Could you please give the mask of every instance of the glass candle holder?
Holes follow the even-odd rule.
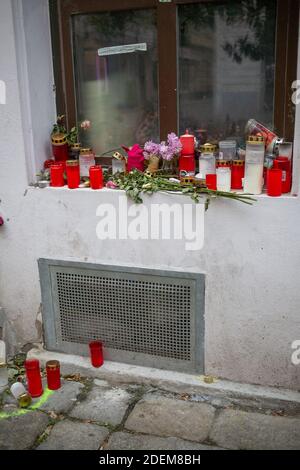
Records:
[[[217,188],[217,175],[215,174],[206,174],[206,185],[208,189],[212,190],[216,190]]]
[[[64,169],[62,164],[58,163],[59,164],[52,164],[50,168],[50,185],[53,187],[60,187],[64,186]]]
[[[48,389],[52,390],[56,390],[60,388],[61,386],[60,369],[60,365],[59,361],[55,360],[49,360],[51,361],[47,361],[46,365],[47,383]]]
[[[79,162],[76,160],[67,160],[66,165],[67,183],[69,189],[75,189],[79,187],[80,181],[80,175]]]
[[[90,181],[90,185],[91,189],[95,190],[102,189],[104,185],[103,180],[103,174],[102,167],[99,165],[94,165],[96,166],[91,166],[89,170]]]
[[[121,160],[114,158],[112,160],[112,173],[114,174],[120,172],[126,172],[126,160]]]
[[[26,374],[28,385],[28,390],[31,396],[34,397],[38,397],[42,395],[43,391],[40,369],[39,361],[36,359],[30,359],[25,361],[25,366]]]
[[[216,169],[217,179],[217,189],[218,191],[229,192],[231,187],[231,171],[230,167],[220,167]]]
[[[268,195],[273,197],[277,197],[282,195],[282,170],[278,168],[272,168],[267,170],[267,193]]]
[[[91,149],[89,148],[83,148],[81,149],[80,150],[79,160],[80,166],[80,176],[83,177],[89,177],[89,170],[91,166],[95,166],[95,156]]]
[[[103,346],[102,342],[98,341],[93,341],[89,343],[90,352],[91,362],[94,367],[98,368],[102,366],[104,361],[103,356]]]

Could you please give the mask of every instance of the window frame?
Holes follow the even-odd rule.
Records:
[[[179,116],[178,69],[178,45],[177,6],[181,4],[216,2],[221,0],[173,0],[166,2],[158,0],[50,0],[50,11],[53,52],[58,114],[65,114],[67,123],[70,128],[77,124],[75,80],[73,66],[73,55],[71,31],[71,16],[77,14],[94,13],[135,9],[157,8],[158,75],[160,130],[160,138],[164,140],[169,131],[178,132]],[[292,83],[297,77],[298,35],[299,4],[298,0],[277,0],[275,59],[274,108],[274,130],[281,136],[292,141],[294,136],[295,110],[291,97],[293,92]],[[169,71],[175,69],[175,74]]]

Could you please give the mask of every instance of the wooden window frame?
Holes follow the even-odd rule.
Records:
[[[50,0],[51,27],[53,40],[54,71],[57,91],[57,108],[60,114],[66,114],[67,123],[69,127],[76,125],[76,112],[75,83],[73,67],[73,54],[71,36],[71,16],[75,14],[94,13],[135,9],[156,8],[157,12],[158,73],[159,93],[160,133],[161,139],[165,139],[168,132],[174,131],[178,132],[178,71],[177,14],[177,5],[190,3],[217,2],[221,0],[172,0],[168,3],[157,0]],[[274,127],[277,133],[289,140],[293,140],[294,134],[295,107],[292,103],[291,98],[293,91],[291,87],[292,83],[297,77],[299,0],[277,0],[277,14],[275,56]],[[170,73],[171,69],[175,73]]]

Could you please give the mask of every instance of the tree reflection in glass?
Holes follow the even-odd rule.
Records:
[[[218,140],[228,137],[242,138],[246,121],[252,117],[262,121],[269,126],[273,125],[274,76],[275,60],[276,0],[249,0],[245,1],[216,2],[179,5],[179,51],[180,129],[182,133],[186,127],[194,130],[201,140]]]

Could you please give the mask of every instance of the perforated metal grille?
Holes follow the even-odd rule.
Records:
[[[139,280],[139,275],[135,279],[57,272],[56,279],[60,320],[61,338],[62,342],[86,344],[93,339],[100,339],[110,348],[187,361],[191,361],[191,286],[182,284],[179,279],[174,283]]]

